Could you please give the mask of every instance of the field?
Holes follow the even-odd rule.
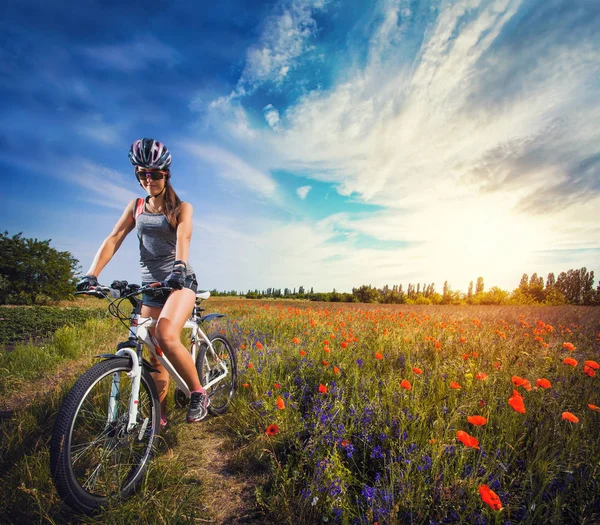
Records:
[[[266,523],[416,524],[553,523],[600,523],[600,370],[600,309],[588,307],[427,307],[232,300],[210,299],[209,308],[229,315],[220,328],[237,344],[240,374],[238,396],[223,428],[231,445],[228,461],[239,476],[262,475],[253,503]],[[59,505],[43,467],[21,478],[5,457],[9,483],[24,485],[20,506],[33,499],[46,506],[45,519],[69,516]],[[157,471],[152,470],[140,497],[150,494],[166,514],[178,512],[179,522],[207,521],[189,514],[189,502],[175,499],[164,482],[158,486],[149,480]],[[43,461],[48,439],[38,433],[35,451],[23,440],[7,440],[5,426],[2,446],[19,452],[21,462]],[[159,451],[158,463],[176,444],[172,434],[167,434],[166,448]],[[46,407],[45,418],[51,421],[61,395]],[[144,522],[160,522],[151,515],[145,514]],[[182,465],[176,476],[186,476]]]

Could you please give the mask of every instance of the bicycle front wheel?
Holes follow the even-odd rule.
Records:
[[[200,346],[196,362],[196,366],[201,384],[205,387],[210,399],[208,410],[212,415],[223,415],[228,409],[230,401],[236,389],[237,371],[236,355],[232,345],[226,337],[219,333],[208,335],[215,352],[213,352],[205,343]],[[212,386],[206,386],[216,380]]]
[[[98,363],[80,377],[64,400],[56,420],[50,446],[51,474],[59,494],[66,503],[73,508],[85,512],[90,512],[113,499],[125,498],[132,494],[142,480],[150,460],[160,424],[160,406],[154,381],[149,372],[143,367],[140,385],[137,420],[133,429],[127,430],[129,418],[129,403],[133,380],[128,375],[131,369],[130,360],[124,357],[117,357]]]

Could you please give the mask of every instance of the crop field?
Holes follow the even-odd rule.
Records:
[[[221,420],[231,446],[228,461],[238,476],[261,474],[251,499],[266,523],[329,524],[600,524],[600,309],[592,307],[473,307],[342,304],[210,298],[206,310],[224,312],[228,317],[217,328],[227,334],[238,349],[239,389],[229,415],[199,424],[203,426]],[[187,466],[172,459],[180,437],[175,422],[161,448],[139,496],[93,518],[75,518],[61,505],[48,477],[47,440],[62,393],[57,393],[41,413],[3,427],[5,481],[17,490],[2,495],[2,506],[36,522],[126,523],[135,518],[145,523],[162,523],[168,515],[173,523],[211,522],[204,514],[193,514],[203,495],[189,492],[180,498]],[[68,337],[92,355],[98,351],[76,331]],[[119,335],[112,326],[93,325],[109,347],[108,335]],[[227,499],[227,486],[220,487],[222,498]]]

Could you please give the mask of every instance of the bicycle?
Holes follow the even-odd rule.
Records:
[[[129,339],[118,344],[115,353],[96,356],[105,360],[95,364],[78,379],[63,401],[56,419],[50,445],[50,464],[53,481],[61,498],[73,509],[89,513],[115,499],[123,499],[132,495],[138,487],[149,465],[160,430],[161,410],[157,391],[151,372],[156,371],[142,355],[144,346],[158,358],[176,383],[175,402],[180,407],[186,406],[190,395],[189,389],[162,351],[148,329],[156,326],[156,319],[141,317],[141,294],[172,289],[160,283],[141,287],[124,281],[114,281],[110,287],[100,286],[86,292],[77,292],[111,300],[107,310],[129,328]],[[210,297],[210,292],[196,293],[196,302],[191,316],[183,327],[191,330],[191,353],[202,385],[210,397],[209,414],[221,415],[226,412],[236,388],[237,368],[235,352],[227,338],[220,333],[206,334],[202,326],[225,315],[216,313],[201,316],[204,311],[200,304]],[[124,301],[129,301],[133,308],[131,314],[126,314],[120,309]]]

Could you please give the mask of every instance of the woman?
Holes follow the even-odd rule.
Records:
[[[149,195],[144,199],[131,200],[110,234],[101,245],[87,273],[77,285],[77,290],[84,291],[97,285],[99,274],[116,252],[127,235],[136,227],[139,243],[143,285],[155,282],[166,282],[173,290],[160,296],[143,294],[141,316],[158,319],[156,328],[151,331],[156,338],[163,352],[189,387],[191,396],[187,417],[187,423],[200,421],[206,416],[209,399],[201,384],[190,353],[180,341],[181,331],[193,308],[197,283],[193,269],[188,263],[190,241],[192,232],[192,205],[179,199],[170,183],[171,154],[163,144],[153,139],[145,138],[134,142],[130,149],[129,160],[134,167],[136,179]],[[150,355],[151,364],[159,372],[153,373],[161,404],[161,425],[166,425],[166,399],[170,375],[155,356]]]

